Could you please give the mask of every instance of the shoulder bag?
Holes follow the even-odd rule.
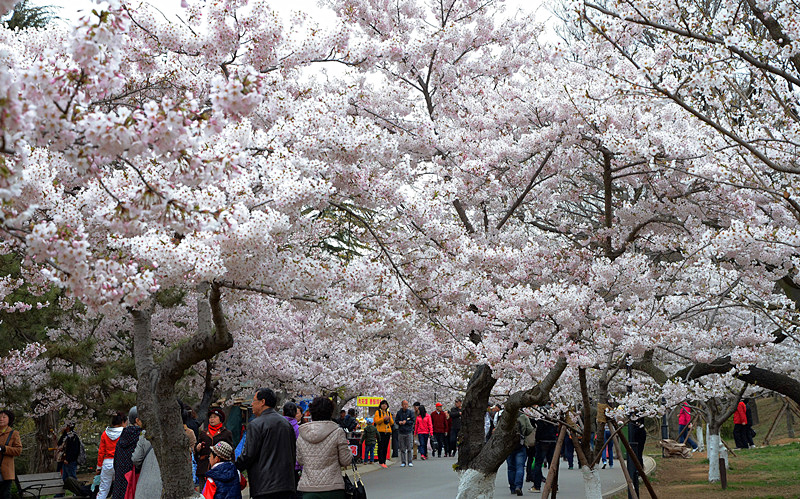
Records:
[[[345,486],[345,497],[348,499],[367,499],[366,491],[359,472],[357,470],[355,462],[353,462],[352,466],[354,474],[354,480],[353,482],[346,473],[343,474],[343,478]]]

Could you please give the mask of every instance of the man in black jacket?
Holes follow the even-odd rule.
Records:
[[[296,439],[294,430],[287,420],[274,410],[278,400],[275,394],[270,388],[260,388],[254,396],[252,405],[253,413],[257,416],[247,426],[246,439],[242,453],[236,461],[236,467],[240,470],[248,470],[251,499],[295,499],[295,485],[294,470],[296,459]]]
[[[530,491],[535,492],[539,492],[544,478],[542,471],[542,466],[546,462],[550,465],[553,461],[555,447],[558,436],[558,427],[548,419],[543,417],[535,420],[536,434],[536,443],[534,449],[533,482],[533,486]]]
[[[58,443],[59,449],[63,451],[61,464],[62,480],[66,481],[69,478],[77,478],[76,472],[80,453],[81,442],[79,437],[75,431],[75,423],[70,421],[62,431]]]

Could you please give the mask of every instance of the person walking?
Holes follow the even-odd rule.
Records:
[[[514,448],[506,459],[508,483],[512,494],[519,496],[523,495],[522,489],[525,476],[525,463],[527,455],[524,443],[525,438],[534,431],[529,419],[522,411],[519,411],[516,423],[516,428],[517,440]]]
[[[754,403],[752,398],[745,398],[744,401],[746,409],[745,415],[746,419],[745,430],[744,435],[749,448],[754,448],[755,444],[753,438],[755,436],[755,432],[752,428],[753,423],[753,419],[750,405]]]
[[[389,410],[389,404],[385,399],[380,402],[379,407],[374,416],[374,419],[379,436],[378,441],[378,459],[381,467],[387,468],[386,462],[388,449],[392,434],[392,427],[394,423],[394,418],[392,414]]]
[[[534,449],[533,480],[533,485],[530,491],[535,492],[540,492],[541,486],[543,479],[542,467],[545,462],[549,465],[553,460],[554,451],[557,438],[557,426],[545,418],[539,418],[535,420],[536,442]]]
[[[679,413],[678,424],[679,433],[678,436],[678,443],[685,443],[689,444],[695,453],[698,449],[698,445],[690,436],[693,427],[691,409],[688,403],[684,403],[681,408]]]
[[[208,413],[206,427],[199,432],[198,439],[195,449],[195,457],[197,464],[197,468],[196,475],[199,483],[204,483],[205,477],[205,473],[209,467],[210,448],[223,440],[233,447],[233,435],[231,431],[224,427],[225,417],[224,411],[219,407],[212,407]]]
[[[401,409],[395,414],[395,420],[398,427],[398,449],[401,460],[401,467],[413,467],[412,457],[414,434],[414,428],[415,420],[414,411],[410,409],[408,400],[401,401]]]
[[[211,448],[209,459],[210,468],[206,473],[206,480],[202,494],[204,499],[242,499],[240,480],[240,475],[235,465],[231,460],[233,455],[233,447],[225,441],[220,441]]]
[[[139,475],[135,488],[134,499],[146,499],[157,498],[161,496],[163,485],[161,477],[160,467],[151,443],[146,437],[146,432],[143,428],[139,436],[136,447],[131,458],[133,466]],[[137,418],[139,426],[144,427],[141,420]]]
[[[295,434],[295,439],[297,439],[299,435],[299,429],[298,414],[301,414],[300,410],[294,402],[286,402],[283,407],[283,416],[292,427]],[[294,473],[295,471],[295,486],[297,486],[301,475],[302,466],[295,462]]]
[[[114,455],[114,478],[112,490],[112,499],[124,499],[128,483],[127,479],[125,476],[133,467],[132,456],[138,444],[139,438],[142,431],[141,422],[138,416],[138,411],[136,405],[129,410],[128,417],[128,424],[122,431],[121,435],[117,443]]]
[[[746,415],[747,408],[745,403],[740,400],[737,405],[736,411],[734,413],[734,429],[733,433],[736,447],[738,449],[747,449],[749,446],[746,434],[748,421]]]
[[[11,484],[16,480],[15,467],[15,458],[21,455],[23,449],[19,432],[12,429],[14,423],[15,417],[14,413],[9,410],[5,409],[0,412],[0,478],[0,499],[11,499]]]
[[[418,438],[419,442],[419,452],[422,460],[427,460],[428,456],[428,442],[433,434],[433,428],[430,416],[427,412],[424,405],[419,405],[419,414],[416,419],[414,431]]]
[[[449,456],[455,457],[458,446],[458,436],[461,426],[461,420],[462,416],[461,411],[462,402],[460,399],[456,399],[453,406],[449,412],[450,427],[449,438]]]
[[[442,458],[442,451],[445,450],[445,457],[448,453],[449,444],[447,441],[447,437],[449,429],[449,414],[448,414],[442,410],[442,403],[438,402],[435,405],[435,410],[431,415],[431,420],[433,427],[433,435],[435,443],[434,452],[438,457]]]
[[[414,437],[413,442],[413,460],[418,460],[418,439]],[[413,405],[415,424],[416,426],[416,419],[419,415],[419,408],[421,404],[418,400]]]
[[[70,421],[62,430],[57,444],[62,453],[61,471],[62,475],[62,480],[65,481],[69,478],[77,479],[77,467],[81,452],[81,443],[80,438],[75,430],[76,422]]]
[[[375,462],[375,449],[378,439],[378,433],[376,427],[375,427],[373,418],[367,418],[366,421],[367,424],[362,433],[362,440],[364,444],[364,463],[371,464]]]
[[[111,487],[115,476],[114,469],[114,458],[117,444],[124,428],[127,424],[127,417],[123,412],[118,412],[112,417],[111,426],[106,428],[101,437],[98,453],[96,475],[100,475],[100,482],[96,499],[106,499],[111,491]]]
[[[247,470],[250,484],[250,494],[252,499],[295,499],[294,469],[296,461],[296,439],[293,427],[288,421],[273,409],[277,404],[277,397],[272,389],[262,387],[253,395],[252,408],[255,417],[247,426],[245,443],[241,454],[236,461],[236,467],[240,470]]]
[[[303,467],[303,472],[297,489],[303,492],[303,499],[345,499],[344,482],[340,469],[350,465],[353,458],[346,435],[339,429],[337,423],[331,420],[334,408],[333,402],[328,397],[316,397],[309,406],[313,420],[300,428],[297,446],[297,460]]]

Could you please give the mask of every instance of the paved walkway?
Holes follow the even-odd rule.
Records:
[[[458,474],[452,470],[456,458],[430,458],[426,461],[415,460],[413,467],[402,468],[397,460],[387,462],[390,468],[382,469],[376,464],[358,466],[369,497],[385,499],[420,497],[428,496],[437,499],[454,499],[458,489]],[[568,499],[583,498],[585,494],[581,472],[577,468],[569,470],[566,462],[561,461],[559,471],[559,496]],[[604,497],[608,497],[626,489],[626,483],[618,463],[614,468],[599,470]],[[504,463],[498,471],[496,482],[495,496],[499,498],[510,496],[508,487],[506,466]],[[656,462],[651,458],[645,456],[645,467],[648,474],[652,472]],[[531,482],[525,482],[524,496],[540,496],[539,493],[530,492]],[[243,494],[244,499],[248,499],[249,495],[247,489]],[[546,476],[547,469],[542,470]],[[347,471],[352,475],[352,469]]]
[[[439,499],[451,499],[455,497],[458,487],[458,474],[453,471],[452,467],[456,459],[444,458],[432,458],[427,461],[415,461],[413,468],[402,468],[395,462],[390,468],[373,471],[377,465],[367,465],[359,467],[369,469],[369,473],[362,476],[369,497],[377,497],[386,499],[429,496]],[[566,462],[561,461],[559,471],[559,497],[568,498],[579,498],[586,497],[581,472],[577,468],[569,470]],[[618,464],[613,468],[608,468],[600,471],[601,482],[604,495],[626,488],[624,476]],[[508,486],[506,465],[504,463],[498,471],[496,482],[495,494],[498,498],[510,496],[510,491]],[[523,492],[525,496],[540,496],[539,493],[530,492],[531,483],[527,481]],[[654,463],[651,458],[649,463],[645,462],[649,472]]]

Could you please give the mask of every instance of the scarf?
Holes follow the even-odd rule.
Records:
[[[208,425],[208,435],[213,439],[221,430],[224,424],[220,423],[217,425]]]

